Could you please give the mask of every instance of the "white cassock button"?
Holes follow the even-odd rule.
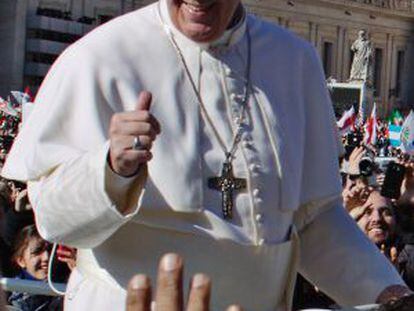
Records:
[[[259,168],[260,167],[256,164],[252,164],[249,166],[249,170],[253,173],[257,172]]]
[[[254,201],[256,205],[261,205],[263,202],[264,201],[260,198],[255,198]]]
[[[264,219],[263,214],[257,213],[259,214],[256,214],[255,218],[258,223],[262,223]]]
[[[251,147],[252,146],[252,142],[250,141],[245,140],[243,141],[242,142],[243,147]]]
[[[265,240],[263,238],[259,240],[258,243],[259,245],[263,245],[265,242]]]
[[[235,101],[237,97],[238,96],[234,93],[231,93],[230,95],[230,99],[233,101]]]
[[[258,190],[257,188],[253,190],[253,195],[254,197],[258,197],[260,192],[259,189]]]
[[[225,73],[227,76],[231,75],[232,72],[230,68],[229,67],[225,67]]]

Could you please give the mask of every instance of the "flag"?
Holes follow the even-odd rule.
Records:
[[[389,118],[388,117],[388,122],[391,124],[400,126],[404,119],[402,115],[398,109],[393,109],[393,110]]]
[[[401,143],[401,149],[405,152],[410,154],[414,154],[414,112],[411,110],[409,114],[403,123],[400,137]]]
[[[16,102],[16,104],[21,106],[27,103],[31,102],[31,98],[29,94],[18,91],[11,91],[11,93]]]
[[[9,115],[15,117],[19,116],[19,111],[14,108],[10,101],[11,100],[6,100],[0,97],[0,111],[1,111],[7,115]]]
[[[390,124],[388,128],[390,144],[394,147],[399,147],[401,144],[401,134],[402,126],[391,124]]]
[[[29,102],[33,103],[34,102],[34,98],[30,90],[29,86],[26,86],[24,92],[24,93],[28,95],[29,99]]]
[[[354,129],[354,128],[356,117],[355,111],[353,105],[349,110],[345,111],[341,118],[337,123],[338,129],[340,133],[342,136],[348,133],[349,131]]]
[[[375,145],[377,141],[377,133],[378,125],[376,115],[376,104],[375,102],[372,110],[371,115],[364,126],[364,143],[367,144]]]

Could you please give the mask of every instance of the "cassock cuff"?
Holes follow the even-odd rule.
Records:
[[[110,167],[107,161],[109,152],[109,141],[104,145],[103,154],[99,155],[105,159],[104,170],[104,189],[109,198],[112,203],[110,206],[113,211],[121,218],[127,220],[137,214],[140,206],[139,201],[144,188],[147,176],[147,165],[142,165],[136,174],[130,177],[126,177],[116,174]]]

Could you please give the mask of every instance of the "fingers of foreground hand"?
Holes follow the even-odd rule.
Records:
[[[240,306],[236,305],[232,305],[230,306],[225,310],[228,311],[243,311],[243,310]]]
[[[181,257],[176,254],[170,253],[163,256],[160,262],[158,273],[156,296],[156,311],[181,311],[183,308],[183,261]]]
[[[150,280],[147,276],[143,275],[135,275],[131,280],[128,285],[127,298],[127,302],[126,311],[150,311],[151,303],[151,289]]]
[[[201,274],[195,274],[192,279],[190,286],[190,290],[187,307],[187,311],[209,311],[209,305],[211,290],[211,282],[208,276]]]

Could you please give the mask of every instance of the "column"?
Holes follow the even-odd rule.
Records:
[[[335,65],[336,69],[335,71],[336,73],[335,78],[340,81],[344,80],[343,79],[345,67],[344,69],[344,56],[345,32],[345,28],[342,26],[338,26],[337,28],[337,32],[336,53],[336,60]]]
[[[382,94],[382,111],[387,112],[392,107],[389,107],[396,103],[389,101],[394,101],[396,98],[390,98],[390,89],[392,89],[392,83],[391,85],[392,78],[392,74],[394,70],[392,61],[393,57],[394,35],[387,33],[386,39],[385,64],[384,68],[385,73],[383,76],[385,81],[382,81],[382,89],[383,87]]]

